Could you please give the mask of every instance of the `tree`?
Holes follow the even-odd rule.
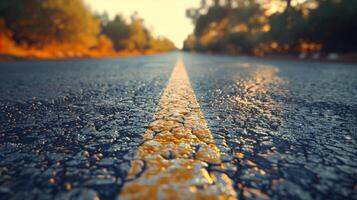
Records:
[[[142,19],[138,17],[133,15],[132,17],[132,21],[130,25],[130,36],[127,42],[127,49],[130,50],[143,50],[148,49],[150,48],[149,43],[151,36],[147,28],[145,27]]]
[[[328,52],[334,51],[337,52],[349,52],[357,50],[357,23],[356,25],[357,17],[357,1],[353,0],[345,0],[341,1],[331,0],[320,0],[318,9],[315,9],[310,12],[309,18],[307,21],[309,29],[306,34],[308,39],[323,44],[323,51]]]
[[[13,0],[15,1],[2,2],[0,5],[0,15],[5,18],[7,26],[13,31],[13,38],[19,43],[25,43],[40,47],[50,43],[78,43],[88,48],[97,45],[97,37],[100,32],[100,23],[99,19],[95,19],[89,9],[84,4],[82,0]]]
[[[215,22],[217,22],[221,20],[228,15],[228,11],[226,8],[222,7],[217,7],[213,6],[215,7],[210,7],[207,13],[208,14],[202,15],[198,18],[196,22],[195,27],[194,33],[196,37],[200,37],[204,32],[204,31],[210,23]]]
[[[160,37],[156,38],[152,38],[150,41],[150,49],[151,49],[158,52],[162,52],[171,51],[176,49],[175,45],[168,39],[164,37]]]
[[[233,1],[225,0],[223,5],[213,4],[206,13],[200,14],[195,21],[194,37],[189,37],[185,43],[185,49],[204,51],[232,52],[249,53],[260,51],[270,52],[273,48],[275,52],[296,53],[303,51],[305,47],[310,51],[337,52],[349,52],[357,50],[357,22],[357,1],[353,0],[306,0],[302,1],[282,0],[267,1],[255,0],[234,0],[234,7]]]
[[[109,20],[106,25],[103,25],[102,30],[103,28],[103,33],[106,35],[113,41],[114,47],[117,50],[122,50],[127,48],[127,41],[130,37],[131,32],[130,31],[130,26],[125,22],[124,18],[120,15],[116,15],[116,17],[111,21]]]

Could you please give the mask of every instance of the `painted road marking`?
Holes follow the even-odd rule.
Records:
[[[236,194],[232,186],[232,181],[228,176],[223,173],[208,171],[208,165],[217,165],[218,168],[222,167],[219,149],[216,146],[200,108],[189,80],[184,64],[182,60],[178,60],[176,65],[171,75],[169,82],[162,95],[156,112],[150,125],[144,135],[145,141],[138,149],[135,160],[131,161],[131,169],[129,170],[127,178],[128,182],[125,183],[119,196],[120,199],[197,199],[236,199]]]

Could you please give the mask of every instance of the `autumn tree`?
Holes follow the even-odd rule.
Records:
[[[131,18],[130,31],[130,36],[127,43],[127,49],[132,50],[142,50],[149,49],[150,46],[149,45],[150,38],[151,36],[148,30],[144,25],[143,19],[133,15]]]
[[[164,52],[169,51],[176,50],[176,47],[173,42],[168,39],[169,38],[164,37],[160,37],[156,38],[152,37],[152,38],[149,45],[152,50],[159,52]]]
[[[194,13],[189,16],[195,24],[194,36],[189,37],[185,43],[186,49],[202,51],[217,52],[228,52],[241,53],[263,52],[298,53],[305,49],[301,46],[309,47],[307,51],[315,52],[319,51],[324,52],[349,52],[357,50],[356,30],[357,10],[357,1],[353,0],[304,0],[300,1],[284,0],[273,0],[269,1],[257,0],[227,0],[223,1],[213,1],[207,9],[203,13],[201,10],[207,7],[202,6],[196,10],[190,8],[189,13]],[[202,2],[207,4],[207,0]]]
[[[121,15],[116,15],[114,19],[115,20],[110,20],[105,24],[103,24],[103,33],[106,35],[113,41],[114,47],[117,50],[122,50],[127,48],[127,43],[131,34],[130,26],[124,19]]]
[[[13,38],[19,43],[26,43],[30,45],[41,46],[51,43],[78,43],[88,48],[97,45],[97,37],[100,32],[100,23],[99,19],[94,18],[91,12],[85,5],[82,0],[15,0],[11,1],[1,1],[0,8],[0,16],[4,18],[8,27],[13,31]]]
[[[306,21],[306,30],[305,37],[311,41],[314,41],[323,45],[323,51],[328,52],[334,51],[335,52],[348,52],[357,51],[357,6],[357,0],[318,0],[319,7],[310,11],[308,19]]]

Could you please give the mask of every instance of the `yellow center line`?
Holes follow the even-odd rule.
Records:
[[[232,186],[232,181],[228,176],[223,173],[207,171],[208,164],[212,164],[222,168],[220,154],[219,150],[216,146],[212,135],[208,128],[207,124],[201,111],[188,77],[184,64],[182,60],[178,60],[176,65],[171,75],[169,82],[162,95],[156,112],[153,118],[153,122],[149,125],[144,135],[144,143],[139,147],[135,158],[131,163],[131,167],[127,176],[127,180],[122,189],[119,199],[168,199],[172,200],[177,199],[236,199],[236,194]]]

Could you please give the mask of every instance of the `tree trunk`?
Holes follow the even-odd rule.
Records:
[[[289,12],[291,8],[291,0],[286,0],[287,4],[285,11],[285,12]]]
[[[232,8],[232,0],[226,0],[226,5],[228,8]]]

